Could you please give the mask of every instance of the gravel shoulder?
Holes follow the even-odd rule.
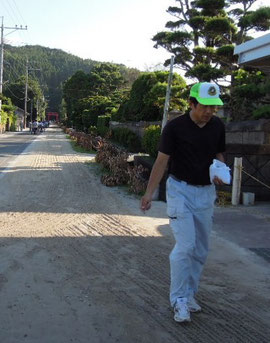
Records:
[[[208,343],[231,342],[269,342],[270,332],[269,324],[270,284],[269,264],[251,252],[221,237],[217,231],[213,231],[209,258],[203,275],[198,299],[203,307],[203,313],[193,316],[191,324],[182,326],[174,322],[168,300],[169,282],[169,267],[168,256],[173,244],[164,202],[154,202],[153,207],[146,215],[139,210],[139,199],[118,188],[107,188],[100,183],[93,160],[94,156],[74,152],[69,142],[59,128],[51,128],[37,138],[0,173],[0,221],[1,225],[0,246],[0,294],[1,298],[0,325],[0,343],[30,342],[47,343],[87,342],[95,343],[202,342]]]

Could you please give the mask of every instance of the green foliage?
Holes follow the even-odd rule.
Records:
[[[142,141],[142,145],[146,152],[147,154],[148,152],[150,156],[155,157],[157,156],[158,150],[158,144],[160,139],[161,133],[161,127],[158,125],[152,125],[145,129]]]
[[[48,99],[49,110],[58,112],[62,97],[62,93],[61,84],[79,69],[88,72],[97,62],[90,60],[85,60],[58,49],[52,49],[36,45],[37,46],[28,46],[16,47],[5,45],[5,61],[11,67],[6,69],[4,74],[5,80],[9,80],[10,84],[16,82],[18,76],[25,75],[25,70],[26,60],[28,57],[30,69],[40,69],[35,71],[29,71],[29,77],[35,77],[42,86],[45,95]]]
[[[234,55],[234,47],[251,39],[250,32],[268,30],[270,26],[270,7],[261,7],[252,11],[252,6],[258,0],[232,0],[228,1],[222,0],[189,0],[185,1],[179,0],[177,7],[169,7],[167,12],[174,17],[175,21],[169,21],[165,26],[170,30],[157,33],[152,39],[155,43],[156,48],[162,47],[175,56],[175,64],[185,71],[185,76],[202,81],[213,81],[218,83],[222,80],[232,80],[231,87],[223,86],[223,97],[226,101],[225,105],[230,116],[234,120],[252,119],[252,112],[257,109],[267,93],[265,75],[261,74],[259,80],[254,78],[254,70],[249,69],[244,77],[242,72],[236,75],[238,55]],[[171,60],[166,60],[164,64],[168,65]]]
[[[111,113],[111,120],[114,121],[118,121],[118,117],[117,112],[118,114],[118,108],[114,108],[116,107],[112,108]]]
[[[222,34],[223,34],[226,32],[231,33],[231,29],[232,29],[230,21],[225,17],[215,17],[213,18],[208,18],[207,22],[206,20],[205,23],[205,28],[204,26],[205,31],[212,35],[217,36],[217,33]]]
[[[16,126],[15,121],[13,121],[10,126],[10,129],[8,129],[12,132],[15,132],[16,130]]]
[[[255,118],[257,119],[261,116],[267,117],[267,113],[266,113],[263,105],[261,105],[262,99],[269,93],[270,89],[270,81],[266,79],[263,73],[259,71],[250,71],[239,69],[234,75],[235,80],[235,84],[231,92],[231,97],[230,104],[232,111],[232,119],[236,121],[243,120],[250,120]]]
[[[109,129],[109,123],[111,116],[109,115],[101,115],[103,116],[98,116],[97,123],[97,133],[101,136],[103,137],[108,133]]]
[[[38,80],[29,76],[28,81],[28,90],[27,94],[28,98],[27,107],[27,113],[33,112],[33,119],[45,119],[45,110],[47,105],[44,99],[44,95]],[[5,96],[9,97],[14,105],[22,109],[24,108],[25,85],[26,81],[24,75],[12,83],[8,83],[8,86],[4,88],[4,92]],[[37,110],[38,114],[39,118],[37,118]]]
[[[209,82],[214,78],[217,79],[222,77],[223,75],[223,71],[214,67],[213,67],[209,64],[200,63],[193,67],[191,70],[187,71],[186,76],[194,78],[197,78],[200,82],[204,81]]]
[[[64,83],[63,94],[66,105],[66,113],[68,120],[76,129],[81,128],[85,130],[90,126],[96,126],[98,117],[100,115],[110,114],[115,108],[118,108],[125,91],[120,87],[124,87],[124,80],[120,72],[120,68],[109,63],[103,63],[95,66],[89,74],[87,74],[82,71],[78,71]]]
[[[78,104],[78,109],[77,113],[79,114],[82,113],[82,122],[84,127],[87,128],[90,126],[97,126],[97,122],[99,114],[100,115],[105,115],[107,112],[107,108],[111,106],[111,101],[108,97],[96,95],[97,96],[90,96],[86,98],[81,99]],[[78,115],[76,120],[80,120],[80,115]]]
[[[260,119],[264,118],[266,119],[270,119],[270,105],[263,105],[261,106],[252,112],[252,115],[254,119]]]
[[[38,82],[45,96],[48,100],[48,110],[54,112],[59,112],[61,109],[62,95],[62,84],[79,70],[87,74],[96,66],[101,64],[90,59],[83,59],[58,49],[52,49],[36,45],[31,47],[30,45],[19,47],[14,47],[9,45],[5,45],[5,64],[6,66],[4,74],[4,91],[8,89],[10,85],[17,82],[18,78],[25,75],[26,60],[28,57],[30,69],[40,69],[38,70],[29,70],[29,78],[35,78]],[[128,68],[123,65],[118,66],[121,76],[129,86],[136,78],[139,74],[139,70],[132,68]],[[23,94],[18,97],[23,99],[24,95]],[[119,79],[119,74],[115,77]],[[10,83],[5,83],[8,79]],[[110,88],[113,83],[109,83]],[[69,90],[72,92],[73,87]],[[15,101],[14,104],[18,105]]]
[[[128,98],[121,104],[117,113],[113,118],[114,120],[125,121],[141,121],[139,120],[152,121],[161,120],[165,101],[168,76],[168,72],[164,71],[158,71],[154,72],[143,72],[133,84]],[[187,106],[186,102],[182,100],[182,92],[186,85],[185,82],[181,76],[175,73],[173,79],[171,92],[170,109],[175,109],[182,110]]]
[[[239,21],[239,25],[241,28],[250,29],[255,29],[261,31],[265,31],[269,29],[270,25],[270,8],[268,7],[262,7],[255,11],[250,11],[245,14]]]
[[[95,126],[91,126],[88,128],[88,132],[91,136],[92,135],[96,136],[98,132],[97,131],[97,127]]]
[[[97,94],[101,96],[109,96],[115,91],[120,88],[124,85],[124,80],[121,74],[119,67],[113,64],[109,63],[100,63],[93,68],[89,75],[90,86],[90,90],[92,94]]]
[[[186,72],[185,76],[198,79],[200,81],[217,81],[222,78],[231,75],[235,71],[236,56],[232,55],[235,44],[240,44],[251,38],[248,35],[249,30],[254,29],[258,31],[264,31],[270,28],[270,8],[266,7],[251,11],[250,8],[256,0],[231,0],[228,2],[224,0],[193,0],[182,1],[177,1],[179,7],[169,7],[168,11],[175,19],[175,21],[169,21],[165,26],[171,31],[163,31],[158,33],[152,38],[155,43],[156,48],[162,47],[175,56],[175,64]],[[166,60],[164,65],[168,65],[170,61]]]
[[[116,142],[127,148],[130,152],[139,152],[141,148],[141,144],[140,139],[135,133],[127,128],[116,128],[112,130],[112,139]]]
[[[10,98],[8,98],[0,94],[0,99],[2,100],[1,115],[1,121],[0,126],[4,127],[8,130],[12,131],[16,131],[16,122],[17,118],[15,114],[15,108],[12,103]],[[9,124],[9,127],[6,127],[7,124]]]

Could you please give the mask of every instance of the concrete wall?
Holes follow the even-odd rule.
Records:
[[[253,145],[270,144],[270,120],[260,119],[260,120],[226,123],[226,140],[227,144],[240,144]]]
[[[244,173],[244,171],[256,178],[270,187],[270,120],[264,119],[254,121],[234,122],[226,124],[226,145],[227,154],[226,160],[233,171],[234,157],[242,157],[243,161],[242,185],[241,192],[251,192],[255,193],[255,200],[270,201],[270,189],[259,183]],[[225,190],[231,191],[230,187],[222,187]]]

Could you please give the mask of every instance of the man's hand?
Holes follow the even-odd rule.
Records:
[[[156,160],[152,168],[145,195],[142,197],[141,202],[141,210],[144,212],[150,209],[152,200],[152,195],[154,191],[158,186],[161,180],[167,166],[168,162],[170,156],[165,154],[161,152],[159,152]]]
[[[142,197],[141,202],[141,209],[144,213],[147,209],[148,211],[151,207],[151,205],[152,197],[146,194]]]
[[[213,178],[213,181],[216,186],[217,185],[224,185],[225,184],[221,179],[216,176]]]

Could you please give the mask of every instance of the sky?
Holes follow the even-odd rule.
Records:
[[[91,59],[97,61],[119,63],[141,70],[148,70],[161,69],[165,60],[170,58],[170,54],[161,48],[157,49],[153,48],[154,42],[150,39],[157,33],[164,30],[166,22],[175,19],[166,12],[169,6],[176,6],[177,2],[173,0],[0,0],[0,16],[4,17],[4,27],[27,26],[27,30],[20,30],[4,29],[4,43],[18,46],[27,45],[39,45],[51,48],[60,49],[84,59]],[[267,6],[267,0],[257,0],[256,6]],[[259,34],[262,35],[270,31]]]

